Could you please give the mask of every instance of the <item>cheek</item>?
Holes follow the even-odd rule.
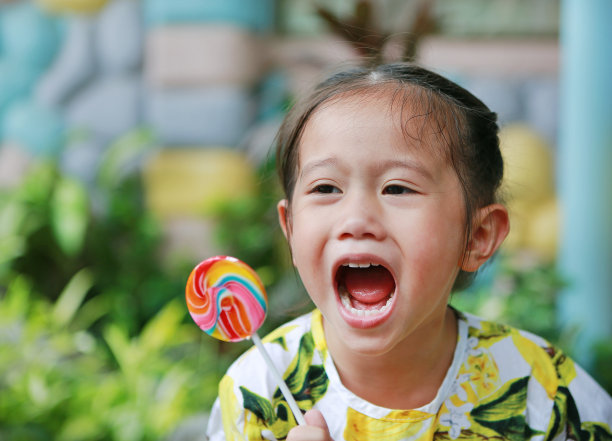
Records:
[[[464,227],[460,218],[454,213],[449,213],[442,209],[434,211],[435,215],[429,216],[418,216],[411,220],[405,220],[404,224],[397,227],[403,229],[402,234],[408,246],[407,252],[411,254],[420,261],[423,266],[437,266],[458,265],[464,249]]]
[[[289,242],[291,248],[294,266],[296,266],[303,279],[317,277],[321,270],[320,267],[323,263],[324,253],[326,242],[325,226],[316,216],[308,218],[297,216],[293,218],[293,227]]]
[[[315,252],[316,230],[312,225],[307,223],[303,224],[295,221],[289,243],[294,257],[294,264],[299,263],[303,263],[307,261],[309,256],[310,256]]]
[[[301,254],[303,253],[303,239],[306,234],[307,236],[309,232],[305,231],[299,219],[296,220],[295,216],[292,215],[287,222],[287,231],[286,235],[289,247],[291,252],[293,263],[296,267],[301,258]]]

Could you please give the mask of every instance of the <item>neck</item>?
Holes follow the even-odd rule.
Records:
[[[348,354],[337,348],[329,347],[336,367],[343,385],[357,395],[373,404],[391,409],[414,409],[427,404],[434,399],[452,362],[457,339],[457,320],[453,311],[448,307],[443,315],[423,332],[416,332],[391,351],[382,355],[372,356],[352,353]]]

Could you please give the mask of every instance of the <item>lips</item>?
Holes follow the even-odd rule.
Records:
[[[360,328],[367,328],[376,326],[388,318],[394,304],[396,284],[393,275],[386,266],[367,259],[346,261],[337,267],[335,279],[338,296],[340,313],[349,325]]]

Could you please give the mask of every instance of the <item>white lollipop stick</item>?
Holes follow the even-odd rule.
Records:
[[[260,352],[273,375],[284,397],[293,413],[295,418],[299,425],[306,425],[306,422],[296,402],[283,379],[276,367],[273,363],[260,338],[256,332],[251,335],[252,341]]]

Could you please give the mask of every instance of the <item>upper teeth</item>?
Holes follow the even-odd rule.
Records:
[[[379,264],[368,262],[370,263],[359,263],[349,262],[351,263],[347,263],[343,264],[343,266],[347,266],[353,268],[367,268],[371,266],[379,266]]]

